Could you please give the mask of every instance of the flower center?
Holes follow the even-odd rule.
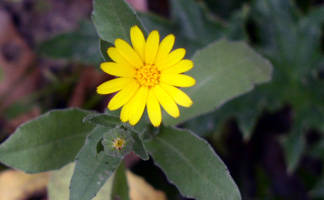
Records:
[[[147,86],[153,86],[159,83],[160,73],[155,65],[153,65],[145,64],[145,65],[141,67],[141,68],[137,70],[135,77],[136,79],[139,83],[142,87],[142,85]]]
[[[115,139],[113,144],[114,148],[119,149],[117,150],[121,150],[123,147],[125,143],[125,140],[122,138],[118,138],[116,139]]]

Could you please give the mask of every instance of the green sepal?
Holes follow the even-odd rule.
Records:
[[[82,120],[85,122],[87,122],[98,125],[101,125],[113,128],[114,127],[117,125],[122,123],[118,117],[110,114],[105,114],[97,113],[95,114],[91,114],[87,116]]]

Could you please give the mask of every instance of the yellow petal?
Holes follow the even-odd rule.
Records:
[[[115,95],[110,101],[108,105],[108,109],[111,110],[115,110],[121,107],[127,102],[131,99],[138,89],[139,87],[139,83],[138,85],[137,81],[133,80],[132,82]]]
[[[139,55],[142,60],[143,62],[144,60],[144,56],[145,42],[145,38],[142,31],[140,30],[138,26],[133,26],[131,29],[130,34],[132,45],[137,54]]]
[[[152,88],[151,88],[153,91],[155,96],[159,102],[169,115],[170,115],[175,118],[179,117],[180,113],[179,114],[179,109],[172,97],[162,88],[158,85],[156,85]]]
[[[133,78],[115,78],[117,79],[110,80],[103,83],[97,87],[97,93],[100,94],[108,94],[116,92],[122,89],[126,86],[132,82]]]
[[[148,93],[147,104],[147,110],[149,118],[152,124],[156,127],[160,126],[162,119],[162,117],[160,105],[154,94],[154,92],[150,89]]]
[[[147,39],[147,41],[145,45],[145,63],[148,64],[153,64],[154,60],[155,60],[156,56],[159,46],[160,39],[158,31],[154,30],[149,35]]]
[[[102,63],[100,67],[103,71],[109,74],[114,76],[127,77],[135,77],[136,72],[134,68],[131,68],[125,65],[120,64],[112,62],[104,62],[106,63]]]
[[[185,55],[186,51],[184,50],[186,49],[180,48],[173,51],[164,59],[159,62],[154,63],[157,65],[157,66],[159,70],[160,70],[166,69],[174,65],[180,61],[181,60],[182,60]]]
[[[162,41],[159,47],[155,62],[155,63],[159,63],[163,60],[165,59],[172,49],[175,41],[175,36],[171,34],[167,36],[166,36]]]
[[[116,39],[115,44],[117,50],[120,55],[131,65],[137,68],[138,68],[144,65],[141,59],[137,53],[134,50],[128,43],[121,39]]]
[[[160,83],[160,86],[174,99],[177,104],[182,106],[185,107],[190,107],[192,104],[193,103],[189,96],[181,90],[173,86],[167,85],[169,84]]]
[[[109,56],[114,62],[125,65],[132,66],[120,55],[115,47],[111,47],[109,48],[108,48],[107,52]]]
[[[164,74],[171,73],[183,73],[190,70],[193,66],[194,65],[192,61],[190,60],[185,59],[183,60],[182,60],[176,64],[171,67],[168,68],[161,71],[161,73],[166,73]]]
[[[187,75],[181,74],[161,74],[159,81],[160,79],[160,81],[165,83],[171,85],[179,87],[190,87],[194,85],[195,85],[195,79]]]
[[[136,124],[137,124],[143,114],[146,105],[148,92],[148,87],[146,86],[141,86],[133,98],[131,99],[132,103],[132,107],[130,108],[129,117],[129,123],[134,126]]]
[[[121,121],[123,122],[127,122],[129,119],[130,108],[132,107],[132,97],[122,108],[120,116]]]

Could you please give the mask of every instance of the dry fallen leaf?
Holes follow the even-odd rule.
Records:
[[[0,200],[21,200],[26,199],[31,195],[35,193],[41,192],[46,190],[46,187],[48,183],[50,174],[48,173],[41,173],[32,175],[24,173],[25,172],[9,169],[11,170],[6,170],[0,173]]]
[[[0,111],[6,108],[13,102],[24,97],[34,91],[38,86],[38,81],[41,74],[41,70],[33,67],[35,63],[35,55],[26,43],[19,34],[10,17],[9,13],[8,13],[0,9],[0,27],[2,27],[0,30],[0,65],[2,69],[3,73],[3,78],[0,85]]]
[[[130,192],[129,190],[131,200],[165,200],[167,199],[165,194],[161,191],[155,189],[142,178],[143,177],[138,176],[127,170],[126,173],[128,183]]]

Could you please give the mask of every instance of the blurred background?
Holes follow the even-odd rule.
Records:
[[[303,200],[324,199],[324,55],[324,2],[319,0],[127,0],[139,12],[139,16],[149,31],[155,29],[159,30],[162,36],[172,33],[176,35],[176,47],[186,47],[188,58],[197,50],[220,38],[245,41],[258,52],[270,60],[274,67],[273,80],[269,83],[259,86],[251,92],[229,102],[216,111],[192,120],[180,126],[191,130],[208,141],[225,163],[241,192],[243,199],[286,199]],[[97,95],[96,88],[99,84],[112,78],[100,71],[99,66],[103,61],[99,48],[99,40],[91,20],[92,0],[0,0],[0,143],[10,136],[19,125],[49,110],[70,107],[79,107],[103,112],[110,97]],[[48,175],[30,176],[9,169],[0,163],[0,200],[47,200],[47,191]],[[169,184],[162,171],[153,164],[152,160],[144,162],[133,156],[129,156],[125,162],[132,172],[144,178],[146,182],[164,193],[167,199],[184,199],[173,185]]]

